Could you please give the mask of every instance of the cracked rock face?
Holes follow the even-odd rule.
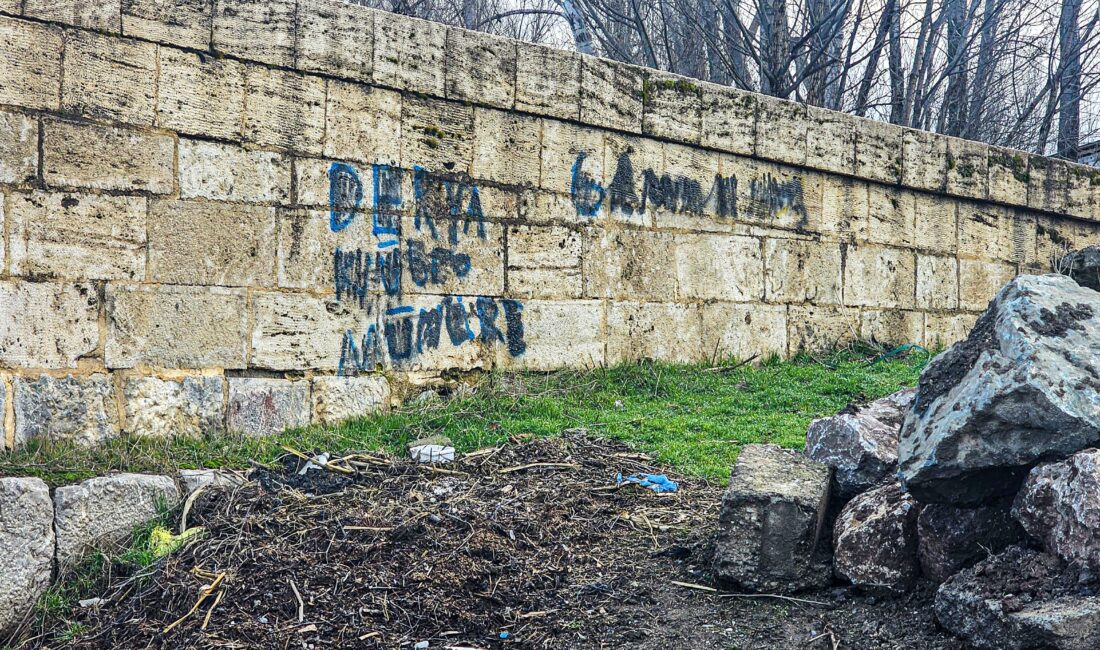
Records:
[[[1080,286],[1100,292],[1100,247],[1090,246],[1070,254],[1066,261],[1068,268],[1068,275],[1074,279]]]
[[[899,476],[919,501],[974,505],[1014,493],[1031,467],[1040,460],[1068,455],[1100,441],[1100,293],[1080,287],[1068,277],[1058,275],[1019,276],[1003,288],[980,318],[968,338],[934,359],[922,373],[914,403],[903,425],[899,445]]]
[[[1045,549],[1067,561],[1100,572],[1100,450],[1090,449],[1078,453],[1062,461],[1038,466],[1030,472],[1013,505],[1013,514],[1030,536],[1042,542]]]
[[[941,583],[960,571],[1019,541],[1022,536],[1020,528],[1010,514],[1010,505],[1006,501],[993,505],[974,508],[961,508],[944,504],[929,504],[923,507],[918,518],[917,528],[919,555],[922,573],[929,579]]]
[[[0,583],[0,632],[8,631],[22,619],[23,615],[50,585],[55,546],[53,519],[54,512],[48,486],[38,478],[0,478],[0,549],[0,573],[4,578]]]
[[[841,512],[837,520],[834,535],[834,569],[837,576],[858,586],[892,592],[903,592],[912,586],[919,574],[916,527],[919,506],[898,484],[892,483],[861,494],[850,501]]]

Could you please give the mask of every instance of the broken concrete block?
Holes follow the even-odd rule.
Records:
[[[895,592],[904,592],[912,586],[919,574],[919,564],[917,552],[917,521],[919,506],[896,482],[859,494],[843,508],[835,524],[834,535],[834,569],[838,577],[845,579],[860,587]]]
[[[55,551],[54,510],[48,485],[39,478],[0,478],[0,550],[0,573],[4,578],[0,583],[0,632],[10,631],[23,617],[50,585]]]

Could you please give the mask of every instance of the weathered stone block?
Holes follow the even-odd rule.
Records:
[[[762,158],[802,166],[806,165],[808,136],[810,125],[805,104],[760,95],[757,99],[758,107],[756,124],[755,153]]]
[[[988,163],[988,195],[990,200],[1022,206],[1027,206],[1029,178],[1029,154],[1021,151],[990,146],[989,150]]]
[[[605,178],[607,182],[605,198],[611,220],[640,227],[653,226],[653,212],[662,206],[650,201],[648,188],[653,186],[655,177],[659,180],[663,168],[665,148],[662,142],[646,138],[626,137],[605,133]]]
[[[400,246],[406,265],[401,280],[402,291],[413,294],[423,294],[500,296],[504,291],[505,241],[505,227],[499,224],[487,222],[478,226],[471,224],[468,230],[461,224],[457,225],[452,239],[448,221],[440,218],[434,225],[423,220],[417,225],[414,217],[404,217],[401,228],[403,242]]]
[[[516,109],[536,114],[571,120],[579,118],[580,96],[581,58],[577,53],[549,47],[530,47],[518,46],[516,84]]]
[[[869,246],[850,246],[847,251],[845,270],[844,301],[846,305],[901,308],[910,308],[914,305],[915,287],[915,256],[911,250]]]
[[[0,104],[11,104],[32,109],[52,110],[59,106],[63,41],[61,30],[55,28],[0,16],[0,50],[6,54],[0,58]]]
[[[808,122],[806,164],[811,167],[836,173],[851,174],[855,173],[855,138],[854,119],[849,115],[810,105],[806,106]]]
[[[957,216],[958,206],[955,200],[945,197],[921,193],[916,195],[916,212],[914,245],[918,249],[936,253],[953,254],[957,251]]]
[[[311,409],[309,381],[292,381],[281,379],[251,378],[228,378],[227,430],[260,436],[276,434],[286,429],[309,425]]]
[[[13,377],[15,426],[15,443],[19,447],[34,439],[45,441],[70,441],[83,444],[96,444],[119,434],[118,414],[111,378],[105,374],[96,374],[85,377],[68,376],[60,378],[43,375],[35,378]]]
[[[755,147],[756,110],[756,95],[727,86],[705,83],[701,83],[702,91],[702,145],[735,154],[752,155]]]
[[[402,97],[398,92],[351,83],[329,80],[328,85],[324,155],[334,159],[356,161],[368,164],[380,163],[394,165],[400,162]]]
[[[202,368],[209,367],[244,368],[247,346],[248,311],[246,291],[213,287],[120,285],[112,284],[107,287],[107,337],[105,351],[106,365],[110,368],[127,368],[142,365],[170,368]]]
[[[816,304],[840,304],[842,283],[841,249],[838,244],[813,240],[785,239],[769,239],[764,240],[765,297],[770,302],[791,303],[812,302]]]
[[[312,381],[312,396],[313,418],[315,422],[327,425],[333,425],[348,419],[364,417],[388,410],[390,399],[390,387],[385,377],[379,376],[349,377],[326,377],[315,377]]]
[[[163,509],[173,507],[179,499],[179,490],[171,478],[164,476],[133,474],[118,474],[89,479],[79,484],[60,487],[55,490],[54,498],[57,562],[62,567],[71,567],[88,550],[102,544],[110,546],[128,538],[136,527],[156,517]]]
[[[883,344],[922,344],[924,340],[924,314],[916,311],[900,310],[864,310],[861,314],[861,320],[860,339],[868,341],[873,341]]]
[[[800,351],[818,352],[858,339],[860,332],[860,318],[858,309],[828,306],[790,306],[788,314],[788,332],[789,350],[792,355]]]
[[[1090,221],[1093,217],[1092,192],[1092,186],[1100,183],[1100,170],[1093,166],[1083,164],[1067,163],[1067,176],[1066,213]]]
[[[451,102],[424,97],[405,96],[402,103],[401,162],[406,169],[419,166],[432,171],[447,170],[460,173],[469,171],[473,155],[473,133],[474,111],[470,105]]]
[[[978,318],[978,314],[927,314],[925,318],[925,346],[934,349],[943,349],[966,338]]]
[[[1029,160],[1028,177],[1028,207],[1039,210],[1064,213],[1068,210],[1068,201],[1069,169],[1065,161],[1038,156],[1030,156]]]
[[[1026,254],[1026,243],[1016,236],[1013,215],[1010,209],[984,203],[960,202],[958,208],[959,256],[1006,261],[1014,261]]]
[[[585,295],[591,297],[645,300],[672,300],[677,294],[676,239],[674,235],[645,231],[623,230],[608,230],[592,228],[586,231],[584,243],[585,275]]]
[[[682,230],[694,232],[734,232],[738,227],[733,221],[736,216],[736,193],[733,180],[720,175],[724,157],[694,146],[666,142],[661,145],[664,152],[663,165],[643,175],[642,191],[645,195],[645,206],[652,215],[656,228]]]
[[[98,322],[99,300],[95,287],[89,283],[66,284],[19,281],[0,281],[0,366],[37,368],[74,368],[79,358],[90,355],[97,349],[99,339]]]
[[[983,143],[955,138],[947,138],[947,158],[946,191],[952,195],[983,199],[987,198],[989,174],[988,168],[989,146]]]
[[[296,27],[296,65],[301,70],[328,74],[369,83],[372,79],[374,48],[374,22],[377,12],[356,4],[318,0],[299,0],[297,9],[298,15]]]
[[[11,199],[10,222],[10,257],[12,275],[47,276],[82,280],[91,279],[143,279],[145,275],[146,255],[146,223],[147,199],[140,197],[36,192],[29,194],[14,194]]]
[[[521,311],[523,330],[524,351],[515,355],[511,345],[496,344],[496,364],[500,367],[540,371],[561,368],[566,366],[592,368],[604,366],[606,362],[605,347],[606,338],[602,324],[604,309],[600,301],[574,300],[565,301],[543,300],[532,300],[523,302]]]
[[[807,232],[819,232],[837,227],[828,221],[833,214],[830,207],[825,207],[826,194],[831,184],[821,175],[796,168],[759,161],[749,161],[744,174],[734,174],[738,179],[737,187],[738,207],[737,212],[739,220],[752,220],[766,226]],[[866,184],[857,183],[852,202],[846,206],[866,218],[867,200]]]
[[[47,185],[168,194],[175,190],[175,140],[172,136],[142,132],[125,128],[73,122],[49,118],[43,121],[44,179]]]
[[[244,64],[235,60],[209,56],[168,48],[161,48],[159,56],[160,74],[157,89],[157,121],[159,126],[183,133],[235,140],[241,136],[245,101]]]
[[[911,248],[915,237],[916,197],[913,192],[905,189],[873,184],[869,186],[868,218],[864,224],[856,224],[858,228],[857,239],[861,241]]]
[[[491,368],[495,356],[505,345],[514,357],[523,354],[522,305],[515,301],[506,301],[484,296],[419,294],[403,296],[382,296],[378,305],[379,325],[373,336],[378,348],[371,352],[371,332],[354,340],[367,363],[359,365],[359,370],[373,370],[379,362],[385,367],[406,372],[466,371]],[[354,354],[345,354],[340,367],[349,372],[352,368],[347,361]],[[350,348],[351,340],[344,349]]]
[[[225,427],[224,379],[220,376],[199,376],[175,380],[152,377],[135,377],[126,379],[123,385],[125,424],[125,430],[129,435],[160,438],[179,437],[199,437],[210,432],[222,431]]]
[[[507,109],[513,108],[515,98],[517,59],[517,41],[480,32],[471,31],[449,27],[446,45],[446,97],[452,100],[477,103]]]
[[[507,232],[508,265],[507,276],[507,293],[519,297],[553,299],[580,297],[583,288],[581,272],[582,260],[582,238],[579,232],[560,226],[539,227],[535,226],[510,226]]]
[[[25,16],[52,22],[58,22],[78,27],[118,34],[121,28],[120,4],[118,1],[104,0],[91,1],[83,0],[25,0],[23,12]]]
[[[249,64],[245,73],[246,90],[244,120],[244,138],[261,146],[279,147],[315,154],[320,154],[325,135],[326,81],[320,77]]]
[[[698,306],[664,303],[612,302],[608,310],[607,321],[607,363],[614,364],[628,361],[651,360],[678,363],[686,363],[708,359],[711,352],[702,349],[701,315]]]
[[[512,113],[479,107],[474,109],[474,145],[471,175],[479,180],[492,181],[512,185],[535,187],[539,186],[542,120]]]
[[[783,306],[718,303],[709,303],[702,306],[702,352],[717,360],[733,359],[746,360],[755,356],[762,361],[772,355],[783,357],[787,356],[787,309]]]
[[[287,158],[277,153],[264,151],[249,151],[233,145],[211,142],[181,139],[179,146],[179,180],[180,198],[201,198],[219,201],[262,203],[283,203],[290,197],[291,164]]]
[[[604,59],[586,56],[582,57],[580,94],[581,98],[580,115],[581,122],[600,127],[640,134],[642,128],[644,69]]]
[[[347,335],[358,345],[373,327],[376,343],[380,336],[375,315],[355,302],[327,299],[304,293],[278,293],[258,292],[253,294],[254,322],[251,338],[252,351],[250,361],[252,367],[276,370],[339,370],[343,355],[350,352],[345,345]],[[373,301],[366,304],[374,308]]]
[[[854,129],[855,141],[854,174],[858,177],[895,185],[901,181],[903,164],[903,140],[904,130],[896,125],[872,119],[858,119],[848,116],[849,124]]]
[[[154,117],[157,76],[157,48],[156,44],[127,39],[105,36],[85,31],[74,31],[69,34],[65,54],[65,67],[61,99],[61,109],[89,117],[112,119],[137,125],[151,125]]]
[[[1014,265],[976,260],[959,259],[959,291],[960,309],[972,311],[979,311],[985,309],[991,300],[1001,288],[1016,276],[1017,271]]]
[[[212,4],[209,0],[122,0],[122,28],[124,34],[157,42],[176,45],[183,47],[201,50],[209,50],[211,38]]]
[[[564,194],[568,194],[582,205],[585,219],[594,217],[606,204],[605,150],[603,133],[595,129],[553,120],[542,120],[543,125],[540,176],[540,187]]]
[[[0,612],[0,630],[7,632],[19,623],[51,585],[55,551],[54,511],[48,485],[39,478],[8,477],[0,479],[0,547],[6,550],[0,557],[0,570],[5,578],[0,584],[0,600],[6,604]]]
[[[702,122],[702,91],[697,82],[686,77],[664,73],[652,73],[643,80],[643,111],[642,130],[645,135],[667,138],[678,141],[696,144],[700,142]]]
[[[907,129],[902,132],[902,166],[901,183],[907,187],[932,191],[942,191],[946,188],[947,178],[947,137],[929,132]]]
[[[849,178],[825,175],[822,178],[820,219],[815,228],[830,238],[845,241],[852,241],[859,234],[868,231],[870,203],[870,184]]]
[[[834,569],[837,576],[863,588],[879,589],[897,593],[905,591],[912,586],[919,574],[919,564],[917,552],[917,519],[920,507],[896,482],[857,495],[845,506],[837,519],[834,536]]]
[[[758,301],[764,299],[764,267],[760,242],[757,238],[720,235],[678,235],[675,239],[676,280],[678,287],[677,297],[689,300],[724,300],[741,302]]]
[[[718,579],[755,591],[775,593],[795,591],[828,583],[830,578],[827,569],[817,565],[813,558],[829,497],[829,468],[776,445],[754,445],[743,447],[732,471],[729,486],[723,496],[714,559],[714,571]]]
[[[151,203],[149,214],[149,244],[148,259],[150,279],[155,282],[186,285],[270,286],[274,279],[275,233],[276,227],[275,208],[261,206],[217,204],[191,201],[156,200]]]
[[[38,122],[30,116],[0,110],[0,184],[32,184],[37,176],[38,160]]]
[[[445,52],[447,33],[447,27],[439,23],[402,16],[388,12],[375,12],[373,73],[374,79],[378,84],[392,88],[441,97],[445,96],[446,81],[445,77],[446,63]]]
[[[1079,231],[1073,224],[1064,219],[1060,219],[1044,216],[1036,216],[1036,230],[1037,234],[1036,249],[1036,264],[1046,273],[1053,269],[1056,262],[1069,253],[1080,247],[1077,242]]]
[[[958,308],[959,293],[958,278],[958,263],[956,258],[918,254],[916,265],[916,304],[918,308],[938,310],[953,310]]]
[[[286,288],[307,289],[318,292],[331,292],[334,288],[334,257],[338,249],[352,253],[362,251],[370,270],[375,268],[374,251],[379,239],[372,234],[369,215],[354,219],[349,227],[335,234],[330,227],[330,214],[328,210],[290,210],[278,212],[279,226],[276,272],[278,286]],[[367,276],[371,288],[357,287],[365,299],[378,294],[382,289],[374,273],[370,271]]]
[[[213,19],[213,46],[215,50],[243,58],[282,67],[291,67],[294,61],[295,31],[295,0],[272,0],[264,2],[255,2],[251,0],[219,0],[215,4]]]

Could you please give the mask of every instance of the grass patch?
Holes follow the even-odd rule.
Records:
[[[460,452],[502,443],[512,436],[545,436],[581,426],[596,434],[620,439],[687,474],[724,481],[742,445],[766,441],[793,448],[803,447],[806,428],[813,418],[833,414],[851,402],[874,399],[914,384],[930,355],[920,350],[880,360],[877,350],[841,351],[821,360],[802,356],[789,361],[769,360],[757,366],[745,365],[728,372],[714,372],[701,365],[631,364],[596,370],[486,375],[470,394],[409,406],[392,413],[349,422],[334,428],[306,427],[263,439],[226,434],[168,440],[121,438],[87,449],[60,443],[31,442],[27,448],[1,457],[0,476],[33,475],[57,486],[114,471],[169,473],[178,468],[247,468],[250,461],[267,463],[283,453],[281,445],[339,453],[350,450],[384,449],[399,453],[410,440],[437,434],[449,436]]]

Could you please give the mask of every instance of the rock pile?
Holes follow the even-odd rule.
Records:
[[[834,578],[864,590],[903,594],[921,578],[941,583],[934,602],[937,620],[948,630],[979,648],[1100,648],[1100,448],[1100,399],[1100,249],[1080,251],[1069,258],[1070,275],[1018,276],[998,293],[967,338],[934,359],[922,373],[918,387],[810,424],[804,458],[793,460],[777,451],[748,446],[739,460],[723,504],[715,561],[715,576],[741,589],[793,591]],[[780,560],[758,549],[780,549],[790,553]],[[790,527],[792,513],[798,513],[798,529]],[[832,568],[822,568],[830,553]]]

